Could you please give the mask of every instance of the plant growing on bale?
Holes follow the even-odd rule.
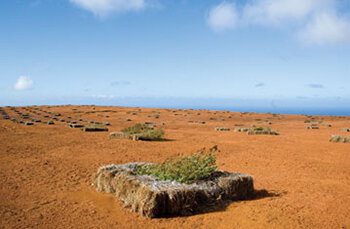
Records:
[[[160,140],[162,139],[164,135],[164,131],[161,129],[152,127],[146,124],[141,124],[139,123],[133,126],[129,127],[128,127],[122,130],[122,132],[126,134],[127,136],[131,136],[135,135],[138,136],[138,139],[143,140],[151,140],[149,141],[156,140]]]
[[[164,162],[160,164],[149,164],[138,166],[136,169],[136,174],[141,175],[152,175],[162,180],[168,180],[175,181],[188,184],[193,183],[197,181],[206,179],[210,177],[216,170],[217,172],[216,158],[214,154],[217,150],[216,146],[208,150],[208,152],[204,149],[195,154],[189,156],[181,157],[173,159],[169,159]]]

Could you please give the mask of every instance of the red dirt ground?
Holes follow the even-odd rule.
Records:
[[[165,131],[168,141],[160,142],[148,142],[114,139],[109,141],[107,132],[95,133],[86,133],[79,130],[68,128],[66,123],[56,122],[52,127],[43,123],[32,126],[21,125],[0,118],[0,228],[205,228],[350,228],[350,144],[328,142],[332,134],[350,135],[339,130],[344,127],[350,127],[350,117],[313,117],[333,126],[329,127],[321,124],[319,130],[307,130],[304,121],[309,118],[301,115],[282,115],[186,110],[147,109],[112,107],[76,106],[57,106],[55,107],[39,107],[44,110],[61,113],[64,118],[71,116],[75,119],[82,119],[111,122],[110,131],[117,131],[138,122],[151,121],[160,124]],[[91,184],[91,176],[99,166],[112,163],[124,163],[136,161],[160,162],[169,157],[192,154],[202,147],[210,147],[218,144],[220,151],[217,155],[219,169],[229,171],[237,171],[253,175],[256,188],[260,193],[256,199],[247,201],[234,202],[225,209],[220,211],[186,217],[178,217],[162,219],[146,219],[123,207],[121,202],[111,195],[96,192]],[[249,136],[245,133],[227,132],[215,132],[214,127],[221,126],[233,128],[235,124],[268,126],[264,120],[271,120],[272,128],[280,132],[280,136]],[[15,114],[8,108],[4,108],[11,117]],[[195,124],[188,121],[205,121],[205,124]],[[26,112],[22,107],[16,109]]]

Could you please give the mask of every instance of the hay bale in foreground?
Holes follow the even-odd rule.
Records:
[[[350,143],[350,136],[346,137],[347,136],[333,135],[332,135],[330,139],[330,142],[339,142],[346,143]]]
[[[99,168],[94,178],[94,183],[96,190],[102,192],[113,193],[124,202],[126,207],[130,207],[132,211],[139,213],[140,215],[152,218],[176,215],[191,215],[196,213],[207,212],[224,206],[230,201],[250,198],[254,192],[253,180],[251,176],[246,174],[222,172],[215,172],[209,179],[196,182],[192,184],[185,184],[172,181],[162,181],[152,176],[144,175],[135,175],[136,167],[147,163],[131,163],[129,164],[104,166]]]

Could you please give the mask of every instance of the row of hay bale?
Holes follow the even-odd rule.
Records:
[[[85,132],[102,132],[110,130],[106,127],[111,125],[110,124],[109,122],[104,122],[90,121],[89,120],[87,124],[78,123],[77,121],[67,121],[69,127],[75,129],[80,129]],[[81,118],[80,121],[83,121]]]
[[[27,112],[22,112],[13,107],[9,107],[9,109],[15,113],[18,117],[19,118],[14,117],[8,118],[13,122],[23,124],[29,126],[34,125],[34,123],[42,122],[41,121],[40,119],[36,119],[32,117],[31,116],[28,112],[32,112],[31,111],[30,109],[25,107],[23,108],[21,108]]]
[[[17,122],[21,124],[23,124],[27,126],[31,126],[34,125],[35,122],[31,121],[25,121],[21,120],[19,121],[15,120],[15,122]],[[54,122],[51,120],[50,120],[45,123],[48,125],[54,125]],[[41,122],[40,120],[36,120],[36,122]]]
[[[250,128],[244,127],[238,127],[234,128],[234,132],[245,132],[249,135],[279,135],[279,133],[278,132],[274,130],[269,127],[256,127],[254,126]],[[231,129],[227,127],[217,127],[216,126],[215,131],[230,131]]]
[[[23,110],[28,111],[25,113],[19,111],[14,108],[12,110],[18,115],[19,115],[22,120],[18,120],[14,118],[13,119],[14,122],[20,123],[26,125],[34,125],[34,123],[42,122],[40,121],[42,120],[35,118],[34,118],[28,113],[27,112],[30,112],[36,115],[38,115],[45,114],[42,116],[46,119],[51,119],[47,121],[47,125],[51,125],[55,124],[54,121],[64,122],[68,123],[69,127],[74,128],[80,128],[84,131],[88,132],[97,131],[108,131],[108,129],[104,126],[107,126],[111,124],[108,122],[86,121],[82,119],[79,119],[80,122],[87,122],[88,124],[86,125],[78,124],[77,121],[71,121],[72,117],[68,116],[66,121],[66,119],[62,117],[62,114],[43,110],[39,108],[32,110],[24,106]],[[27,120],[31,119],[31,121]]]
[[[320,123],[310,122],[309,125],[306,126],[306,129],[320,129],[320,126],[318,125],[326,126],[324,127],[329,127],[329,128],[333,126],[330,124],[324,123]]]

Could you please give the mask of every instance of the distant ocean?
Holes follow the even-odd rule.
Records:
[[[284,100],[258,100],[208,99],[166,98],[139,98],[97,99],[76,98],[78,99],[69,99],[69,104],[82,105],[95,104],[93,105],[112,106],[137,107],[152,108],[185,109],[214,110],[226,110],[236,112],[247,112],[266,113],[287,114],[316,115],[331,116],[350,116],[350,99],[335,100],[333,99],[316,99],[308,101]],[[54,100],[44,99],[33,104],[29,101],[14,102],[8,101],[9,104],[0,102],[0,106],[13,105],[21,106],[26,105],[63,105],[67,104],[68,99]]]
[[[186,109],[195,109],[218,110],[224,110],[240,112],[274,113],[281,114],[291,114],[312,115],[335,116],[350,116],[350,100],[318,99],[307,101],[283,100],[241,100],[237,99],[232,102],[232,99],[169,99],[132,99],[115,101],[113,105],[144,107]]]
[[[350,116],[350,108],[348,109],[344,109],[324,108],[314,108],[310,109],[300,108],[287,108],[279,109],[259,108],[243,109],[235,108],[223,107],[218,109],[219,110],[227,110],[232,111],[247,112],[268,113],[287,114],[291,114],[312,115],[333,116]]]
[[[217,106],[161,106],[158,108],[181,109],[185,109],[208,110],[223,110],[235,112],[249,112],[264,113],[287,114],[313,115],[328,116],[350,116],[350,108],[271,108],[255,107],[245,108],[239,107]]]

